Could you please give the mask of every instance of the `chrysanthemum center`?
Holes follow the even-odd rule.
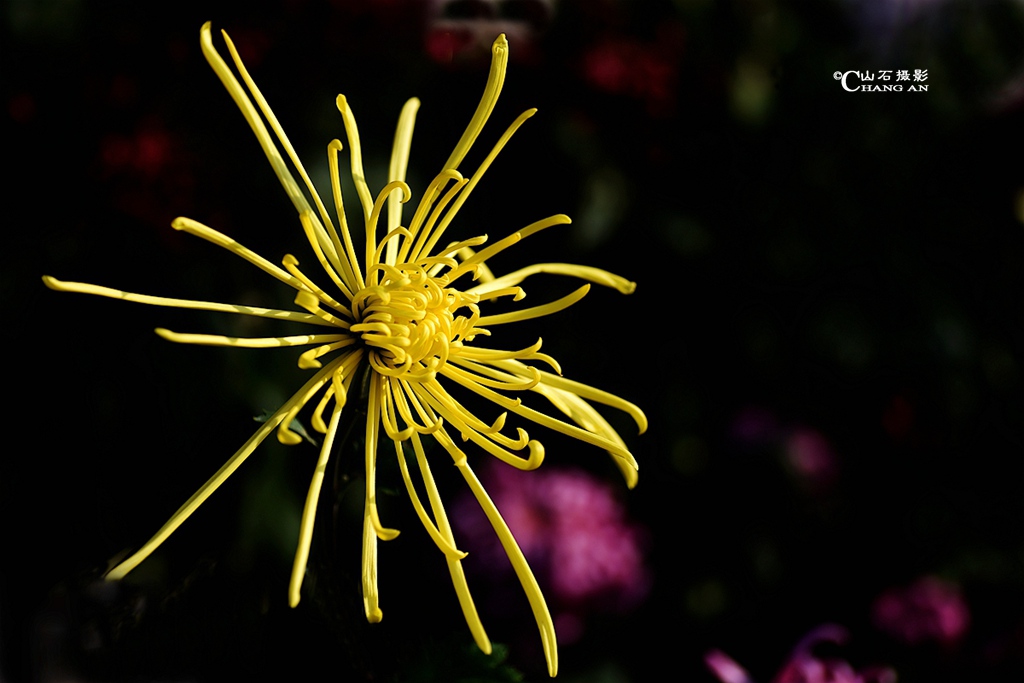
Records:
[[[413,379],[436,372],[447,360],[451,346],[471,338],[477,330],[472,325],[479,316],[476,305],[477,297],[446,287],[445,279],[432,277],[420,266],[406,266],[399,268],[387,268],[380,284],[368,285],[353,297],[353,312],[358,322],[351,327],[351,332],[358,334],[368,349],[370,362],[376,370],[385,374]]]

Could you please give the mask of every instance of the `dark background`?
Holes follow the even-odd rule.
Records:
[[[293,680],[501,680],[509,672],[475,659],[440,557],[406,509],[403,538],[381,549],[383,624],[366,629],[358,600],[358,531],[334,576],[339,596],[288,609],[285,590],[298,517],[316,449],[268,443],[123,587],[96,582],[110,558],[144,541],[253,431],[252,415],[275,408],[300,381],[293,354],[177,346],[156,338],[153,327],[212,333],[238,329],[216,316],[51,292],[39,280],[45,274],[147,293],[288,307],[288,293],[228,253],[169,228],[178,214],[209,224],[275,261],[288,251],[309,262],[299,223],[245,123],[202,57],[197,40],[204,20],[227,30],[323,191],[326,142],[343,134],[333,97],[345,93],[357,116],[372,187],[379,187],[399,109],[410,95],[421,99],[409,181],[417,194],[443,163],[479,99],[488,61],[465,34],[509,32],[512,56],[505,91],[469,167],[522,109],[540,108],[503,153],[456,221],[459,238],[487,232],[493,240],[548,214],[569,212],[575,223],[514,250],[498,267],[562,260],[607,268],[639,283],[629,298],[603,288],[560,316],[529,327],[570,376],[622,395],[645,408],[652,428],[639,438],[628,421],[614,421],[640,463],[640,485],[621,496],[632,520],[648,528],[652,589],[647,601],[627,614],[594,615],[581,642],[561,647],[563,681],[646,681],[657,672],[681,680],[711,681],[702,654],[719,647],[768,682],[801,636],[823,622],[843,623],[852,635],[842,655],[856,665],[891,664],[903,681],[1020,680],[1024,672],[1024,525],[1021,382],[1024,185],[1024,8],[1019,2],[584,1],[427,4],[414,2],[287,2],[267,11],[241,3],[150,3],[10,0],[0,3],[6,257],[0,276],[7,358],[7,440],[0,466],[4,550],[0,580],[1,680],[232,680],[281,672]],[[871,620],[872,600],[927,574],[959,584],[971,613],[970,630],[953,646],[904,644],[883,634]],[[546,678],[525,600],[486,624],[529,681]],[[928,92],[845,93],[833,71],[927,68]],[[811,432],[827,444],[828,475],[809,476],[788,460],[787,437]],[[575,464],[616,482],[604,455],[552,437],[547,463]],[[528,289],[535,303],[569,291],[558,279]],[[343,513],[326,530],[354,534]]]

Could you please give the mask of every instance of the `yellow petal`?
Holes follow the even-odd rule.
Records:
[[[316,240],[328,258],[336,267],[340,267],[339,259],[340,255],[336,253],[334,246],[335,241],[330,237],[335,231],[325,207],[317,191],[288,138],[272,110],[246,69],[233,43],[227,33],[222,30],[222,34],[235,65],[264,116],[284,148],[303,181],[309,193],[313,198],[323,221],[323,225],[314,217]],[[295,204],[300,215],[310,209],[303,196],[303,204]]]
[[[301,597],[300,589],[305,573],[312,537],[318,501],[327,464],[329,460],[341,413],[341,407],[336,407],[332,414],[331,418],[309,488],[304,506],[300,524],[299,538],[289,584],[289,603],[291,607],[297,606]]]
[[[448,365],[443,370],[443,374],[463,386],[514,413],[518,414],[546,427],[606,450],[616,457],[625,459],[632,467],[637,468],[636,461],[628,450],[604,437],[566,423],[522,405],[519,401],[513,400],[477,383],[464,371],[452,365]]]
[[[481,265],[498,253],[529,236],[547,228],[557,225],[571,224],[571,219],[562,213],[535,222],[465,259],[464,263],[451,273],[449,282],[453,282],[471,267]],[[493,278],[488,278],[485,282],[493,280]],[[499,288],[506,285],[499,285],[494,288]]]
[[[276,411],[215,474],[202,485],[138,551],[109,571],[104,577],[109,580],[120,580],[154,551],[215,491],[222,485],[276,427],[283,422],[295,403],[301,400],[308,390],[320,380],[319,372]]]
[[[177,343],[244,348],[272,348],[314,344],[320,344],[336,342],[352,338],[347,335],[339,334],[313,334],[259,338],[245,338],[217,335],[182,333],[173,332],[164,328],[156,328],[156,333],[164,339]]]
[[[81,293],[151,305],[179,308],[232,313],[318,325],[335,326],[334,324],[312,315],[294,311],[280,310],[241,305],[170,298],[138,294],[91,284],[61,281],[49,276],[43,276],[43,281],[46,286],[56,291]]]
[[[550,303],[535,307],[523,309],[507,313],[488,316],[481,316],[476,324],[480,326],[490,326],[522,321],[552,314],[565,309],[582,299],[589,291],[590,285],[584,285],[568,295]]]
[[[449,539],[442,534],[437,525],[432,522],[421,502],[410,474],[404,452],[401,443],[394,442],[396,454],[407,492],[417,515],[428,534],[440,550],[447,556],[457,560],[465,558],[468,554],[456,548]],[[419,444],[418,436],[414,433],[412,438],[414,443]]]
[[[351,175],[364,212],[364,220],[368,221],[373,205],[373,200],[366,182],[361,153],[361,147],[357,124],[353,113],[345,97],[339,94],[336,99],[336,105],[342,117],[350,150]]]
[[[492,647],[477,611],[467,583],[460,559],[446,555],[446,559],[459,602],[468,626],[479,648],[486,654],[491,654]],[[428,494],[429,501],[437,523],[438,530],[447,542],[454,544],[454,537],[442,502],[419,438],[414,436],[413,442],[418,463]]]
[[[522,113],[506,130],[470,179],[465,188],[454,201],[451,207],[433,231],[422,250],[414,253],[413,260],[421,256],[429,255],[432,250],[472,191],[480,181],[494,160],[522,124],[536,113],[536,109],[531,109]]]
[[[211,22],[206,22],[201,29],[201,48],[208,62],[241,111],[256,136],[274,171],[292,202],[300,213],[311,208],[279,152],[262,119],[245,91],[212,44]]]
[[[506,73],[508,60],[508,43],[503,33],[494,42],[492,46],[492,59],[487,82],[480,102],[466,129],[443,167],[447,169],[456,169],[471,148],[492,112],[500,94]]]
[[[542,273],[572,276],[597,284],[614,288],[624,294],[630,294],[635,291],[636,284],[622,277],[601,269],[593,267],[562,263],[543,263],[532,265],[518,270],[467,290],[472,293],[483,295],[492,290],[519,284],[531,275]]]
[[[496,507],[465,460],[457,466],[494,529],[525,591],[539,629],[550,677],[556,676],[558,668],[557,640],[552,619],[541,590],[517,542]]]
[[[272,263],[223,234],[196,221],[183,217],[179,217],[172,221],[172,228],[195,235],[232,252],[252,263],[272,276],[284,282],[297,289],[302,289],[304,285],[295,278]]]
[[[420,105],[419,99],[411,98],[402,108],[396,130],[389,169],[389,182],[405,180],[407,171],[416,114]],[[402,210],[404,201],[397,201],[394,192],[389,195],[388,210],[388,229],[389,233],[401,225]],[[397,239],[388,240],[385,262],[392,265],[396,263],[399,243]]]

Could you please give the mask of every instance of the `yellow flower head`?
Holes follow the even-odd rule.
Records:
[[[289,427],[299,411],[318,396],[311,425],[325,435],[305,504],[289,589],[290,604],[297,605],[307,562],[319,492],[350,386],[362,367],[370,368],[365,443],[365,490],[362,573],[365,614],[371,623],[381,620],[377,582],[377,543],[399,535],[379,521],[375,492],[375,469],[381,430],[393,447],[409,498],[426,531],[445,556],[463,613],[479,648],[490,654],[491,646],[473,602],[460,561],[467,555],[458,549],[426,457],[422,439],[430,436],[449,454],[491,522],[523,586],[540,630],[550,675],[557,672],[556,638],[549,610],[520,548],[455,441],[470,442],[507,464],[526,470],[540,466],[545,450],[520,427],[513,436],[502,432],[508,412],[610,452],[631,487],[636,483],[636,462],[620,437],[591,404],[596,402],[628,412],[643,433],[647,419],[638,407],[606,392],[563,378],[557,361],[540,351],[541,341],[521,350],[498,350],[475,343],[495,326],[548,315],[570,306],[588,293],[589,283],[557,301],[504,313],[483,316],[480,305],[506,296],[518,301],[526,295],[519,285],[536,272],[564,275],[631,293],[635,284],[597,268],[560,263],[538,263],[496,278],[485,263],[495,254],[546,228],[571,222],[562,214],[543,219],[485,247],[486,235],[451,243],[444,238],[448,226],[502,148],[534,110],[527,110],[512,123],[473,174],[466,179],[458,168],[475,142],[498,100],[507,68],[508,46],[503,35],[493,43],[490,73],[481,102],[442,171],[428,184],[408,222],[403,222],[403,205],[413,197],[405,178],[418,99],[410,99],[402,109],[394,141],[388,182],[374,198],[365,182],[356,120],[344,96],[336,98],[348,142],[351,172],[365,224],[365,242],[359,256],[343,207],[338,158],[343,146],[338,139],[328,143],[328,158],[337,222],[336,226],[272,111],[245,68],[227,34],[223,37],[244,87],[214,47],[209,22],[201,29],[202,52],[244,115],[296,209],[305,234],[327,279],[322,287],[301,271],[294,255],[285,255],[282,269],[219,232],[188,218],[177,218],[172,225],[233,252],[296,290],[297,311],[158,297],[44,277],[47,287],[162,306],[228,312],[315,325],[309,334],[264,338],[242,338],[156,330],[163,337],[174,342],[254,348],[310,346],[298,359],[299,367],[316,371],[170,519],[146,544],[107,574],[109,580],[119,580],[145,559],[218,488],[273,430],[286,445],[301,441]],[[505,410],[488,424],[448,394],[454,383]],[[528,391],[542,395],[567,421],[525,406],[519,396]],[[428,498],[426,507],[418,495],[410,458]],[[297,182],[282,150],[303,183]]]

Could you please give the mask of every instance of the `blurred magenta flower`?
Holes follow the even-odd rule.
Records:
[[[825,643],[844,644],[848,638],[847,629],[833,624],[825,624],[811,631],[797,645],[779,673],[772,679],[773,683],[896,683],[896,673],[888,667],[872,667],[858,672],[846,660],[817,657],[813,651],[818,644]],[[705,654],[705,663],[722,683],[754,683],[754,679],[738,664],[727,655],[716,649]]]
[[[793,476],[799,486],[813,493],[821,493],[830,490],[840,476],[840,458],[825,435],[813,428],[799,424],[793,425],[784,425],[772,410],[760,407],[750,406],[740,411],[734,418],[729,430],[731,438],[744,449],[770,449],[778,453],[784,465]]]
[[[502,509],[506,522],[532,566],[546,579],[561,640],[569,642],[582,635],[584,614],[596,611],[623,612],[639,604],[650,591],[651,575],[644,556],[647,534],[645,528],[627,521],[624,508],[609,485],[587,472],[577,469],[545,469],[532,472],[525,478],[512,468],[496,466],[489,468],[483,478],[494,503]],[[493,542],[488,523],[470,497],[463,496],[457,504],[454,522],[474,545],[474,552],[487,567],[488,575],[511,569],[498,544]]]
[[[839,464],[837,456],[828,440],[818,430],[799,426],[792,429],[786,437],[784,444],[784,455],[786,463],[796,475],[802,484],[814,490],[829,488],[839,476]]]
[[[925,576],[918,579],[905,588],[892,588],[877,598],[872,609],[873,622],[879,629],[896,639],[911,644],[934,641],[947,646],[954,645],[966,634],[970,621],[969,609],[957,584],[934,576]]]

